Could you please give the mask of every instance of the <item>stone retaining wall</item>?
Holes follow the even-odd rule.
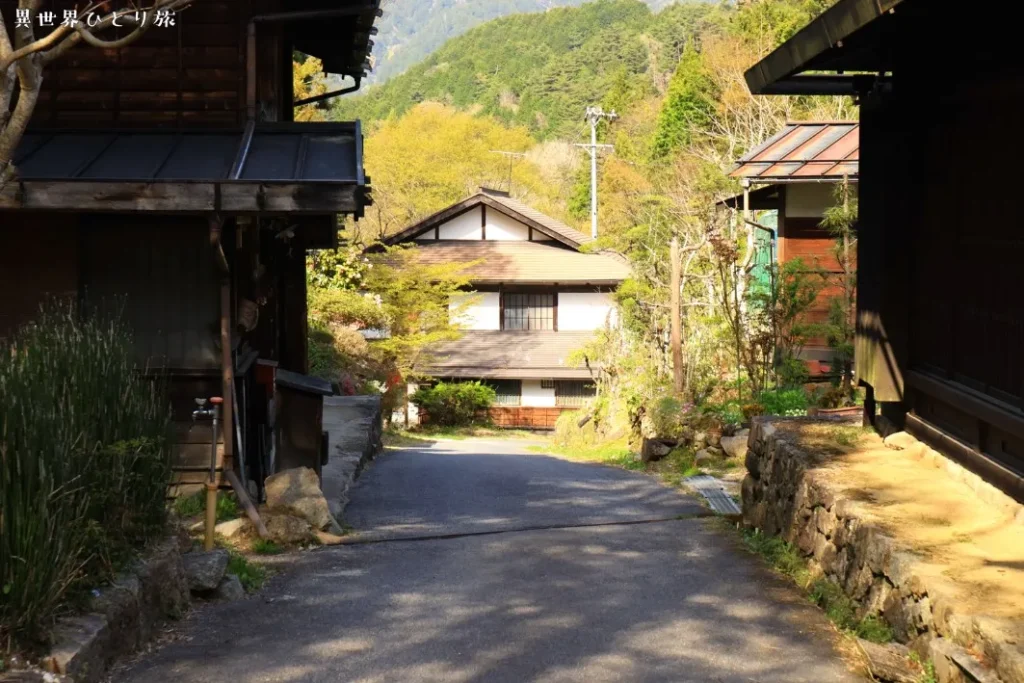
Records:
[[[900,642],[909,643],[914,650],[934,661],[941,681],[998,680],[972,678],[966,671],[975,664],[964,648],[982,656],[1004,683],[1024,683],[1024,658],[1020,644],[988,626],[985,619],[958,613],[956,601],[936,588],[924,576],[915,571],[916,557],[902,548],[882,530],[857,514],[855,501],[838,496],[819,470],[827,457],[805,451],[795,443],[786,440],[770,419],[758,418],[751,428],[746,459],[748,473],[742,484],[743,523],[771,535],[779,535],[800,549],[814,568],[842,587],[859,607],[858,618],[873,614],[883,615]]]

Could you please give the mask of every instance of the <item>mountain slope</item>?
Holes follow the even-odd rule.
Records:
[[[642,94],[659,88],[674,69],[686,40],[710,7],[703,4],[672,5],[656,15],[640,0],[600,0],[577,7],[553,9],[543,13],[514,15],[488,22],[450,41],[424,61],[386,83],[372,87],[359,96],[338,100],[336,118],[359,118],[369,121],[403,113],[420,101],[438,100],[462,109],[491,115],[509,123],[527,126],[537,137],[575,137],[586,105],[603,102],[614,104],[615,94]]]
[[[382,83],[424,59],[450,39],[461,35],[470,29],[490,20],[518,13],[541,12],[558,7],[579,5],[589,0],[392,0],[384,6],[385,15],[378,23],[378,34],[374,39],[373,57],[375,68],[370,77],[369,83]],[[654,9],[662,8],[676,0],[644,0]]]

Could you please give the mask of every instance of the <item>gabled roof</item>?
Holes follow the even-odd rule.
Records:
[[[420,263],[431,265],[480,262],[465,271],[475,285],[512,284],[548,284],[610,286],[617,285],[630,276],[630,268],[624,260],[607,253],[584,253],[549,242],[461,240],[430,240],[417,243],[416,258]]]
[[[793,122],[787,124],[784,129],[762,145],[743,157],[730,173],[731,177],[748,179],[759,182],[776,182],[803,180],[810,182],[823,180],[840,181],[844,176],[855,180],[859,173],[859,141],[860,125],[855,122]]]
[[[373,23],[382,15],[381,0],[289,0],[287,12],[293,13],[295,20],[282,22],[285,36],[297,51],[322,59],[326,73],[346,75],[358,79],[364,77],[369,68],[369,55],[373,47],[372,37],[378,32]]]
[[[413,239],[431,229],[481,205],[489,207],[542,233],[561,243],[576,249],[593,240],[589,236],[504,194],[491,191],[482,191],[466,199],[434,214],[385,240],[386,244],[393,245]]]

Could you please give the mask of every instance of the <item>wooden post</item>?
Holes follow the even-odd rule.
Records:
[[[675,394],[682,395],[684,388],[684,374],[682,345],[680,293],[681,283],[681,272],[680,251],[678,237],[673,236],[671,243],[670,255],[671,261],[670,307],[671,323],[671,346],[673,370],[673,383]]]

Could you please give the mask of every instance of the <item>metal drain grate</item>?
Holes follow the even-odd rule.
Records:
[[[685,484],[694,490],[707,500],[712,510],[719,514],[726,515],[737,515],[742,514],[740,507],[725,491],[722,482],[708,475],[693,476],[682,480]]]

